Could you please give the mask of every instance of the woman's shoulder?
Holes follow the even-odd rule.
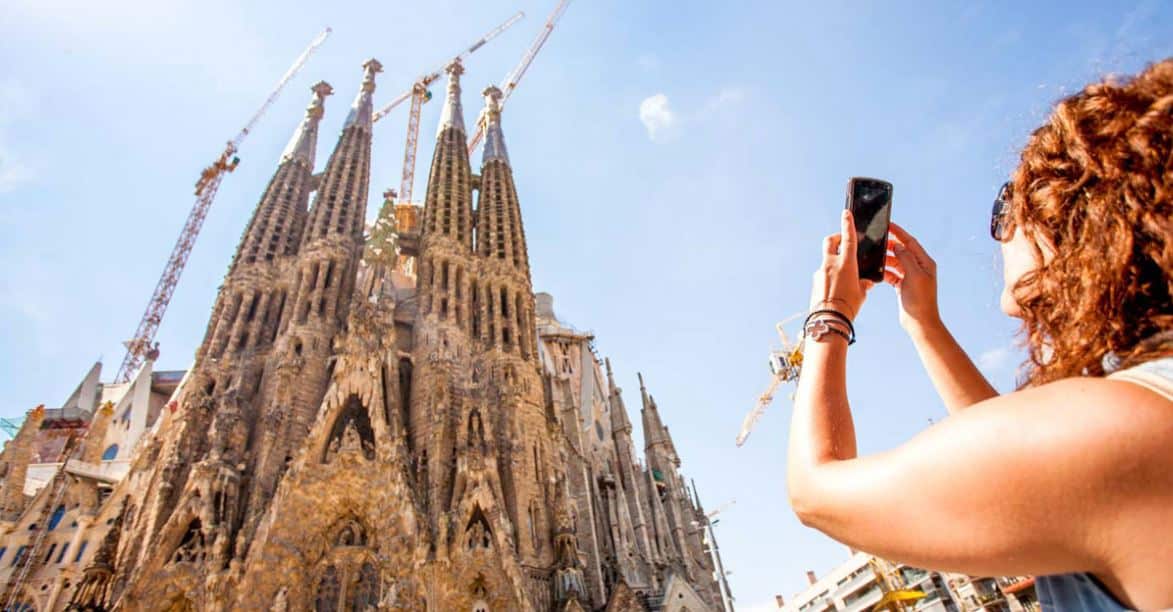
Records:
[[[1089,468],[1094,464],[1103,470],[1102,477],[1115,481],[1136,461],[1166,467],[1173,444],[1173,400],[1157,391],[1128,379],[1113,377],[1080,377],[1065,379],[999,396],[974,407],[975,420],[988,420],[987,426],[1004,430],[1014,426],[1037,437],[1037,451],[1058,460],[1077,458]],[[1142,476],[1134,471],[1128,477]]]

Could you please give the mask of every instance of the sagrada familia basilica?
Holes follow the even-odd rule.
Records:
[[[461,101],[461,64],[452,63],[423,206],[387,200],[372,225],[365,225],[372,141],[372,98],[381,64],[372,59],[363,65],[363,80],[324,170],[315,171],[315,150],[329,84],[315,84],[310,105],[252,215],[216,300],[190,371],[156,371],[151,358],[128,384],[102,384],[97,364],[61,408],[32,410],[0,456],[0,573],[2,610],[299,610],[511,611],[516,610],[723,610],[728,600],[710,525],[656,404],[641,382],[643,458],[636,454],[628,413],[608,361],[596,357],[591,336],[558,321],[549,295],[533,293],[521,210],[501,125],[500,90],[488,87],[481,116],[487,136],[478,172],[471,167]]]

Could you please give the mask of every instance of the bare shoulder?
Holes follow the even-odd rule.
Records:
[[[1141,385],[1119,380],[1096,378],[1072,378],[990,399],[957,416],[972,417],[974,429],[995,437],[1013,424],[1027,435],[1018,455],[1033,454],[1030,488],[1045,487],[1051,490],[1039,498],[1081,517],[1090,539],[1085,541],[1085,551],[1102,563],[1101,572],[1120,575],[1130,573],[1125,567],[1139,560],[1161,558],[1173,565],[1173,544],[1151,536],[1173,523],[1173,431],[1173,401]]]
[[[1173,458],[1173,402],[1148,388],[1129,382],[1100,378],[1072,378],[992,398],[956,416],[959,424],[995,436],[1011,427],[1027,434],[1026,438],[1016,437],[1041,459],[1051,458],[1079,462],[1079,478],[1085,482],[1096,476],[1104,478],[1104,486],[1120,485],[1136,478],[1148,478],[1155,472],[1168,475],[1163,481],[1173,491],[1173,471],[1168,470],[1169,460]],[[1014,439],[1006,438],[1006,443],[1015,444]]]
[[[1173,442],[1173,402],[1152,390],[1131,382],[1101,378],[1070,378],[994,398],[975,406],[974,417],[981,419],[1016,419],[1025,424],[1043,426],[1063,437],[1077,436],[1090,446],[1117,447],[1123,442],[1161,441],[1165,443]]]

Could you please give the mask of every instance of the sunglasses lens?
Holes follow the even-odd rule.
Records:
[[[1004,224],[1008,207],[1010,183],[1004,183],[1000,189],[992,207],[990,226],[991,237],[997,241],[1001,241],[1004,233]]]

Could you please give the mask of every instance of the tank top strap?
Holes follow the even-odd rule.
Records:
[[[1165,357],[1143,363],[1108,375],[1108,379],[1126,381],[1140,385],[1173,401],[1173,357]]]

